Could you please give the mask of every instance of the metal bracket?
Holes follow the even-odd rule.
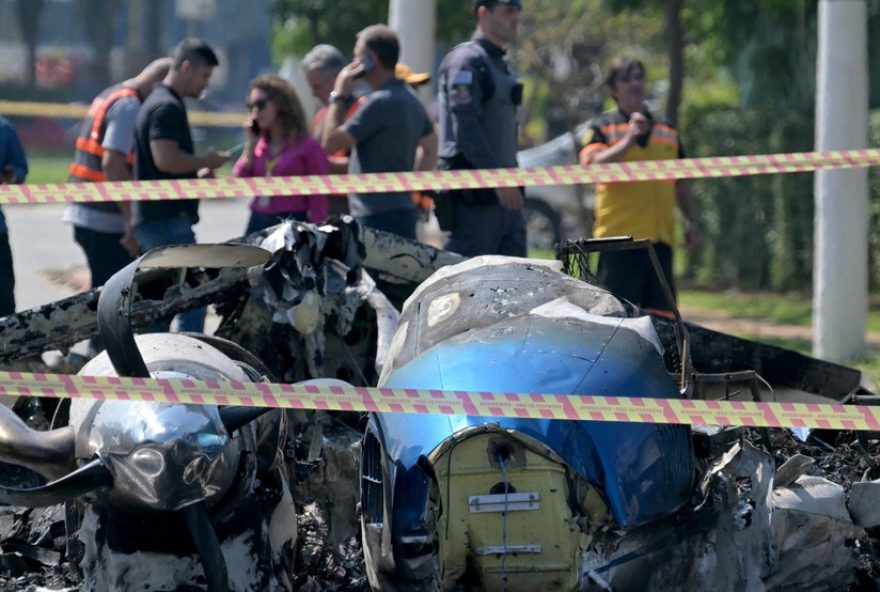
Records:
[[[480,547],[474,550],[474,553],[479,556],[511,554],[539,554],[543,551],[541,545],[537,544],[523,544],[521,545],[499,545]]]
[[[540,510],[540,494],[537,492],[525,492],[523,493],[495,494],[475,496],[469,496],[469,513],[510,512],[519,511]]]

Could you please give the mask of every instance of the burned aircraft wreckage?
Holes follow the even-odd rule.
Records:
[[[297,544],[297,506],[314,499],[292,475],[294,440],[311,461],[331,455],[335,421],[349,437],[357,430],[357,445],[343,451],[358,469],[325,472],[337,507],[326,507],[333,543],[360,530],[367,579],[374,590],[836,590],[853,583],[880,516],[871,507],[873,481],[854,484],[848,505],[843,485],[819,476],[807,457],[774,455],[769,434],[731,428],[452,416],[377,414],[330,419],[324,414],[144,403],[73,400],[45,409],[53,424],[41,432],[19,419],[33,404],[0,409],[0,459],[32,471],[16,483],[0,482],[0,499],[8,504],[33,507],[65,503],[66,553],[80,566],[83,590],[251,590],[303,588],[293,557]],[[633,247],[632,242],[569,242],[560,246],[558,262],[492,257],[470,259],[358,227],[348,218],[319,227],[293,222],[242,239],[248,244],[159,249],[121,272],[103,289],[0,320],[0,363],[10,368],[35,352],[68,345],[100,332],[108,348],[80,373],[254,381],[340,380],[354,385],[467,390],[816,401],[867,400],[856,371],[642,312],[597,286],[584,270],[589,250]],[[215,335],[133,334],[186,309],[214,302],[222,320]]]

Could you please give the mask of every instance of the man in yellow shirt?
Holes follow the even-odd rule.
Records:
[[[618,58],[613,64],[606,81],[618,108],[596,118],[584,138],[581,164],[677,159],[685,156],[676,129],[668,122],[654,116],[645,105],[645,68],[638,60]],[[672,250],[675,223],[674,212],[676,203],[686,220],[685,234],[688,248],[701,242],[701,233],[690,192],[684,181],[665,181],[605,183],[597,185],[593,236],[597,238],[631,235],[636,239],[647,239],[652,241],[666,279],[674,291],[672,268]],[[664,294],[646,252],[635,250],[603,253],[599,260],[598,279],[615,294],[647,309],[667,312],[671,307]]]

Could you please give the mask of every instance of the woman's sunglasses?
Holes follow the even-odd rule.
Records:
[[[258,111],[262,111],[266,106],[268,102],[268,99],[258,99],[258,100],[251,102],[246,103],[246,107],[248,111],[252,111],[255,107]]]

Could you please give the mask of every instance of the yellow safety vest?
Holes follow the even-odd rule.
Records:
[[[631,235],[636,239],[647,239],[672,245],[674,241],[676,194],[675,181],[600,183],[596,189],[593,236],[597,238],[626,235]],[[648,143],[643,147],[635,142],[623,159],[624,162],[675,159],[679,157],[680,148],[677,131],[666,123],[654,121]],[[628,124],[619,112],[610,117],[602,117],[587,134],[586,145],[581,154],[581,162],[587,165],[595,154],[613,145],[622,139]]]

